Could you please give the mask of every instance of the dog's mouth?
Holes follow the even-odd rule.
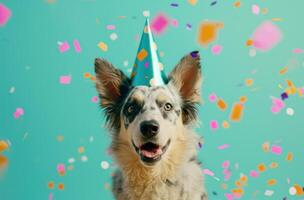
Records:
[[[150,142],[145,143],[139,147],[137,147],[134,143],[132,139],[132,142],[133,146],[140,157],[142,161],[148,164],[153,164],[161,159],[162,155],[164,155],[170,144],[171,140],[169,139],[166,144],[165,146],[161,147],[160,145]]]

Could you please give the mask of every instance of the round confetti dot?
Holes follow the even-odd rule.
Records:
[[[215,55],[219,55],[220,54],[222,50],[222,46],[220,45],[214,45],[213,47],[212,45],[211,52]]]
[[[112,33],[111,35],[110,33],[110,39],[114,41],[118,38],[118,35],[116,33]]]
[[[252,46],[253,44],[253,40],[250,39],[246,41],[246,46]]]
[[[88,72],[85,72],[84,74],[84,78],[90,78],[91,76],[92,75]]]
[[[75,158],[69,158],[68,160],[68,164],[69,162],[70,164],[75,162]]]
[[[234,6],[238,8],[239,7],[241,6],[241,2],[240,1],[236,1],[234,4]]]
[[[78,149],[78,153],[81,153],[79,154],[84,153],[85,149],[84,147],[79,147]]]
[[[53,183],[55,182],[52,181],[48,182],[48,187],[49,189],[53,189],[55,184]]]
[[[59,191],[60,190],[64,190],[64,186],[65,187],[63,183],[59,183],[58,186]]]
[[[242,96],[241,98],[240,96],[240,101],[241,103],[245,103],[247,101],[247,97],[246,96]]]
[[[229,126],[230,126],[228,121],[224,120],[222,123],[222,127],[225,128],[229,128]]]
[[[246,86],[252,86],[254,82],[254,80],[252,79],[246,79],[245,82]]]
[[[217,120],[211,120],[210,123],[210,127],[213,131],[214,130],[218,129],[218,124]]]
[[[156,81],[153,77],[152,80],[151,78],[149,82],[151,86],[155,86],[156,85]]]
[[[290,108],[287,108],[286,110],[286,114],[290,116],[293,116],[294,114],[294,109]]]
[[[102,42],[101,41],[98,45],[98,46],[101,50],[106,52],[108,49],[108,47],[106,43]]]
[[[258,15],[260,11],[260,10],[259,6],[254,4],[253,6],[252,4],[252,13],[256,15]]]
[[[293,196],[296,195],[297,191],[295,187],[294,188],[293,186],[289,188],[289,194]]]
[[[101,164],[100,164],[102,169],[108,169],[110,165],[109,164],[107,161],[102,161]]]
[[[64,140],[64,136],[60,135],[57,136],[57,141],[60,142],[62,142]]]

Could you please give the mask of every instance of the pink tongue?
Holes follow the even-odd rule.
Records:
[[[144,157],[152,158],[158,156],[156,155],[161,155],[162,153],[162,149],[161,148],[157,148],[157,149],[153,151],[141,150],[142,155],[146,156]]]

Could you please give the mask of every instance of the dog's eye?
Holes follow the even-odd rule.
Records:
[[[135,106],[133,105],[129,105],[127,109],[127,111],[129,114],[134,112],[135,108]]]
[[[165,111],[169,111],[172,110],[173,107],[172,104],[168,103],[167,102],[164,106]]]

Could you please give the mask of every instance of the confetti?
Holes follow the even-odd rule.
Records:
[[[111,24],[112,25],[107,25],[106,28],[108,30],[115,30],[116,28],[116,26]]]
[[[254,170],[251,170],[250,172],[250,176],[255,178],[259,176],[259,172]]]
[[[218,99],[217,98],[216,94],[213,93],[209,95],[209,101],[213,103],[214,102]]]
[[[200,45],[205,46],[209,45],[212,42],[217,38],[218,32],[218,31],[224,27],[224,24],[221,22],[211,22],[207,21],[202,23],[201,24],[199,28],[198,37],[198,41]]]
[[[3,140],[0,140],[0,152],[5,151],[7,149],[8,149],[9,146],[7,142]]]
[[[13,114],[14,118],[17,119],[21,116],[25,115],[24,114],[24,109],[22,108],[16,108],[16,110]]]
[[[159,14],[152,20],[151,27],[152,31],[157,34],[160,34],[164,32],[168,26],[169,22],[168,18],[164,15],[163,14]]]
[[[243,113],[244,105],[240,103],[235,103],[231,111],[230,118],[231,120],[236,122],[241,120],[241,118]]]
[[[60,190],[64,190],[65,187],[63,183],[59,183],[58,186],[59,191]]]
[[[60,52],[63,53],[69,50],[70,48],[70,46],[67,41],[62,42],[64,43],[59,43],[59,47],[58,47]]]
[[[264,193],[265,196],[272,196],[274,193],[274,191],[272,190],[266,190]]]
[[[266,167],[264,163],[262,163],[258,165],[258,169],[260,172],[264,172],[266,169]]]
[[[110,39],[114,41],[117,40],[118,36],[116,33],[112,33],[111,35],[110,33]]]
[[[228,160],[224,161],[222,164],[222,168],[227,169],[230,165],[230,161]]]
[[[98,103],[98,96],[93,96],[91,99],[92,102],[94,103]]]
[[[188,3],[193,6],[197,4],[198,0],[188,0]]]
[[[5,4],[0,3],[0,27],[5,25],[7,23],[11,16],[11,10],[4,5]]]
[[[294,114],[294,109],[292,108],[287,108],[286,110],[286,114],[290,116],[293,116]]]
[[[223,150],[230,147],[230,145],[228,144],[223,144],[223,145],[216,147],[220,150]]]
[[[276,179],[271,179],[267,181],[267,184],[270,186],[272,186],[276,184],[277,183]]]
[[[107,161],[102,161],[101,164],[100,164],[102,169],[108,169],[110,165],[109,164]]]
[[[226,102],[222,99],[218,99],[217,104],[218,108],[223,111],[226,110],[227,106]]]
[[[211,122],[210,120],[210,127],[213,131],[214,130],[218,129],[218,122],[216,120],[212,120]]]
[[[60,84],[67,85],[71,83],[72,77],[71,75],[62,75],[64,76],[60,76],[60,81],[59,79]]]
[[[228,121],[224,120],[222,123],[222,127],[226,129],[230,127],[228,126],[230,126]]]
[[[215,45],[213,46],[212,46],[211,50],[214,55],[219,55],[220,54],[222,50],[222,46],[220,45]]]
[[[290,152],[288,152],[286,159],[287,161],[291,161],[293,158],[293,154]]]
[[[271,150],[271,152],[275,154],[280,155],[282,154],[282,148],[280,146],[276,145],[272,145]]]
[[[4,156],[0,154],[0,170],[5,168],[6,166],[7,168],[8,163],[8,159]]]
[[[203,172],[205,175],[214,176],[214,172],[213,172],[209,169],[203,169]]]
[[[146,10],[144,11],[143,12],[143,16],[145,17],[149,17],[150,15],[150,11]]]
[[[81,51],[81,49],[80,44],[78,40],[74,40],[73,42],[74,48],[77,53],[80,53]]]
[[[253,34],[253,38],[252,36],[253,42],[253,46],[257,49],[258,49],[262,51],[267,51],[271,49],[277,44],[279,43],[282,37],[281,31],[278,28],[278,27],[271,22],[269,21],[265,21],[257,28]]]
[[[254,4],[254,6],[253,4],[251,9],[253,14],[258,15],[260,13],[260,9],[259,6]]]
[[[106,43],[102,42],[101,41],[98,45],[98,46],[101,50],[105,52],[108,51],[108,47]]]

